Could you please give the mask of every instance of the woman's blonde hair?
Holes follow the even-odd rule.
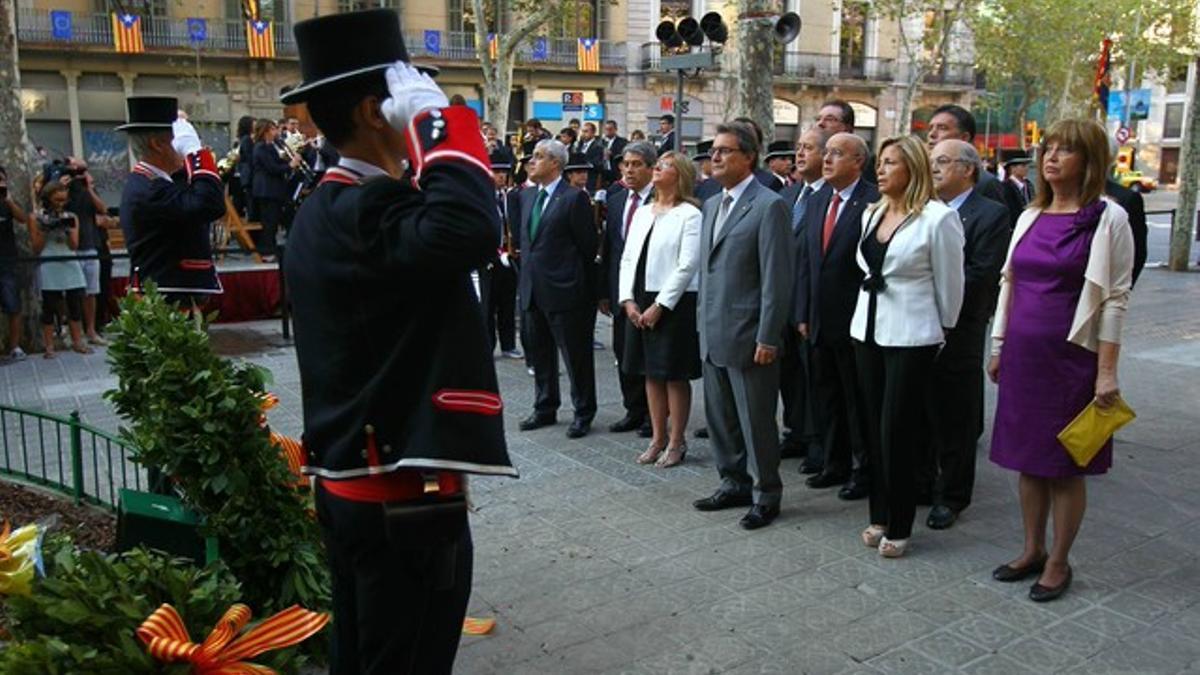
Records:
[[[678,176],[677,196],[678,202],[686,202],[695,206],[699,207],[700,203],[694,194],[696,179],[696,170],[690,158],[683,154],[672,151],[668,151],[659,157],[658,161],[669,160],[676,171]]]
[[[933,182],[929,156],[924,143],[913,135],[889,137],[880,146],[878,162],[882,162],[885,151],[893,146],[898,150],[903,164],[909,173],[909,180],[900,205],[905,214],[919,213],[934,196]],[[888,198],[884,197],[871,207],[872,211],[887,204]]]
[[[1048,208],[1053,199],[1053,189],[1046,180],[1041,167],[1046,155],[1045,148],[1052,143],[1067,147],[1073,152],[1083,154],[1083,174],[1080,186],[1080,205],[1087,205],[1100,198],[1103,194],[1111,160],[1109,144],[1104,128],[1097,121],[1086,119],[1067,119],[1053,123],[1043,138],[1039,151],[1036,194],[1030,206],[1042,209]]]

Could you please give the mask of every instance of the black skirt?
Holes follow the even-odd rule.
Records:
[[[697,292],[684,292],[673,310],[662,306],[662,314],[654,329],[638,329],[629,322],[625,323],[626,336],[622,367],[626,373],[661,381],[682,381],[700,379],[701,373],[697,324]],[[647,235],[646,244],[641,253],[635,274],[633,294],[638,305],[644,312],[654,301],[658,293],[644,290],[646,253],[651,237]]]

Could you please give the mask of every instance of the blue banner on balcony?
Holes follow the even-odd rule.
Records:
[[[201,18],[187,18],[187,28],[190,41],[194,43],[203,42],[207,40],[207,24],[205,19]]]
[[[440,55],[441,30],[424,30],[424,46],[426,53],[434,55]]]
[[[52,10],[50,13],[52,33],[53,39],[60,40],[68,40],[72,39],[73,28],[72,23],[72,12],[64,10]]]
[[[548,41],[546,37],[538,37],[534,39],[531,57],[533,61],[546,61],[548,57]]]

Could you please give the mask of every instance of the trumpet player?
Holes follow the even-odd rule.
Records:
[[[264,262],[274,262],[276,254],[276,235],[285,206],[292,199],[288,181],[291,174],[301,163],[300,157],[287,153],[282,153],[276,145],[278,126],[271,119],[261,119],[255,122],[254,133],[255,143],[253,157],[252,197],[255,211],[262,225],[259,240],[256,244]]]

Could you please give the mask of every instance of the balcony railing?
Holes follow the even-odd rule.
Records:
[[[975,86],[977,82],[976,73],[974,64],[958,63],[948,63],[940,70],[926,75],[924,79],[925,83],[967,86]]]
[[[419,31],[405,31],[405,42],[413,59],[426,59],[438,61],[465,61],[478,62],[480,48],[476,44],[475,32],[449,31],[442,33],[438,52],[434,53],[426,47],[423,33]],[[533,59],[533,46],[529,41],[518,45],[516,63],[523,65],[539,64],[575,68],[578,61],[578,40],[571,38],[547,38],[545,59]],[[598,42],[600,47],[600,64],[603,69],[624,69],[626,61],[625,43],[602,40]]]
[[[245,53],[247,49],[245,21],[239,19],[207,19],[207,39],[197,42],[191,41],[186,18],[164,17],[143,17],[142,26],[143,41],[147,50],[160,49],[202,49]],[[20,44],[44,44],[65,46],[113,46],[112,21],[110,14],[73,13],[70,37],[66,39],[55,38],[49,11],[22,7],[17,15],[17,37]],[[290,27],[275,25],[274,30],[276,56],[296,56],[296,50]]]
[[[863,58],[851,63],[842,61],[838,54],[807,52],[784,52],[782,60],[776,59],[774,66],[775,75],[782,79],[841,80],[891,82],[894,76],[894,59]],[[661,45],[656,42],[647,42],[640,46],[638,62],[641,70],[646,71],[659,70],[661,62]]]

